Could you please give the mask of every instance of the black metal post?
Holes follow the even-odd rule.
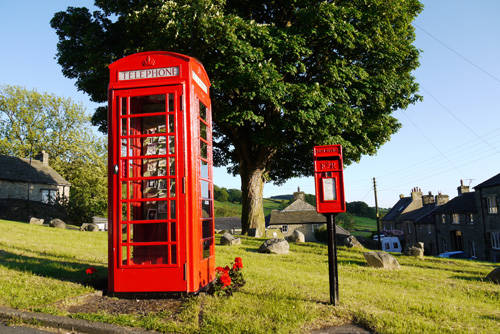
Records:
[[[328,242],[328,251],[329,273],[330,297],[330,303],[335,306],[338,304],[339,297],[338,280],[337,252],[336,243],[336,235],[335,220],[336,214],[327,214],[327,220]]]
[[[377,193],[376,185],[376,181],[375,177],[373,177],[374,193],[375,199],[376,217],[377,230],[378,242],[378,247],[381,251],[382,249],[381,237],[380,228],[380,222],[378,206]]]

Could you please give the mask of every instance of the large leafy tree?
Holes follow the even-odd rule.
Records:
[[[25,158],[35,155],[43,150],[49,153],[49,162],[52,167],[71,183],[70,196],[69,201],[63,203],[68,210],[69,217],[76,223],[90,222],[93,215],[99,215],[106,214],[107,202],[107,187],[106,148],[102,139],[92,134],[90,120],[82,106],[75,103],[69,98],[64,98],[48,93],[42,93],[17,86],[2,86],[0,90],[0,154]]]
[[[188,0],[174,1],[148,0],[96,0],[95,4],[100,10],[91,13],[85,8],[71,8],[55,14],[51,22],[59,37],[57,57],[65,75],[76,80],[77,88],[87,92],[95,102],[105,102],[108,77],[107,65],[122,57],[139,51],[168,50],[187,54],[201,60],[208,72],[212,83],[211,95],[214,115],[215,163],[241,175],[243,199],[242,224],[244,233],[250,228],[264,229],[262,193],[265,181],[280,183],[292,177],[312,174],[312,146],[320,144],[343,144],[345,164],[359,160],[363,154],[373,154],[401,126],[391,113],[419,100],[417,83],[411,73],[418,65],[418,51],[412,44],[415,37],[412,22],[423,7],[418,0],[336,0],[325,1],[303,0]],[[106,129],[106,110],[104,106],[94,113],[93,122]]]

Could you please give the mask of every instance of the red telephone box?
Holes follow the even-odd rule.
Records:
[[[171,292],[196,292],[210,283],[215,277],[212,159],[212,124],[209,92],[210,82],[202,64],[194,58],[170,52],[142,52],[125,57],[109,65],[110,71],[108,120],[109,160],[109,267],[108,289],[112,293]]]
[[[314,166],[315,178],[316,200],[317,213],[334,213],[345,212],[345,202],[343,178],[343,172],[342,149],[341,145],[325,145],[314,147]]]

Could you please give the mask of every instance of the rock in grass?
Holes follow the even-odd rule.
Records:
[[[297,230],[294,230],[292,234],[287,239],[288,241],[293,242],[300,243],[305,242],[305,237],[303,233]]]
[[[29,223],[30,224],[39,225],[43,225],[44,221],[44,219],[33,217],[31,217]]]
[[[486,280],[492,281],[493,282],[497,284],[500,284],[500,267],[497,267],[486,276]]]
[[[221,244],[224,245],[230,245],[228,246],[236,245],[240,245],[241,243],[241,239],[235,237],[228,232],[227,232],[223,234],[221,238]]]
[[[397,260],[391,255],[387,253],[383,252],[367,252],[363,254],[369,266],[378,268],[391,269],[398,269],[401,267],[400,266]]]
[[[65,229],[66,227],[66,226],[65,222],[60,219],[56,218],[51,220],[50,221],[49,226],[52,227]]]
[[[273,238],[274,239],[269,239],[264,242],[259,248],[258,251],[261,253],[285,254],[289,254],[289,245],[287,241],[283,239],[279,239]]]
[[[90,223],[85,223],[80,227],[80,231],[87,231],[94,232],[99,230],[99,228],[96,224]]]

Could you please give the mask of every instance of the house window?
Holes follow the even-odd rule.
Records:
[[[41,202],[47,204],[51,204],[55,203],[57,195],[57,191],[52,189],[42,189],[41,192]]]
[[[495,195],[491,195],[491,196],[486,197],[487,203],[487,207],[489,215],[490,214],[497,214],[498,212],[498,207],[496,201],[496,197]]]
[[[432,228],[431,224],[428,224],[427,226],[427,230],[428,234],[431,234],[432,232]]]
[[[447,215],[443,214],[441,216],[441,221],[444,225],[446,222],[446,216]]]
[[[282,233],[287,233],[288,231],[288,225],[282,225],[281,230]]]
[[[471,240],[470,242],[469,240],[470,255],[475,258],[476,256],[476,250],[475,241]]]
[[[469,214],[469,223],[472,224],[474,223],[474,216],[471,212],[471,214]]]
[[[388,243],[384,243],[384,246],[386,250],[390,249],[390,244]]]
[[[460,214],[454,213],[456,214],[452,214],[452,223],[455,224],[464,223],[465,221],[466,216],[464,214]]]
[[[411,234],[412,232],[411,224],[409,222],[407,225],[408,234]]]
[[[491,244],[493,249],[500,249],[500,232],[491,232]]]

